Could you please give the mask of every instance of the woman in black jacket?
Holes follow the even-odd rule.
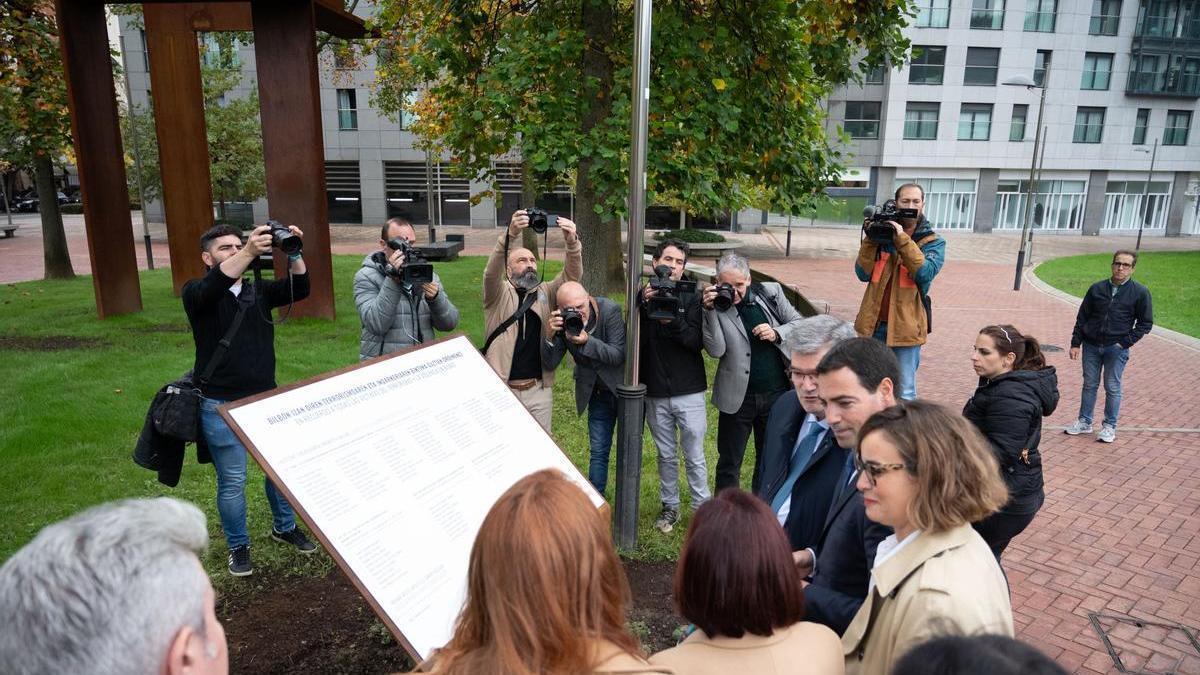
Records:
[[[1000,511],[973,525],[988,544],[998,560],[1010,541],[1030,524],[1044,501],[1043,480],[1039,447],[1043,417],[1053,413],[1060,399],[1055,368],[1046,364],[1037,339],[1022,334],[1012,325],[991,325],[980,331],[975,344],[971,363],[980,379],[975,393],[964,407],[963,415],[978,427],[989,441],[1009,490],[1010,499]]]

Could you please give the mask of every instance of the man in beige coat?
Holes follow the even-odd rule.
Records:
[[[558,289],[567,281],[580,281],[583,275],[581,245],[577,236],[575,223],[563,217],[557,217],[557,225],[562,231],[566,247],[564,269],[550,281],[540,281],[536,259],[531,251],[520,246],[522,232],[531,222],[525,210],[515,212],[506,231],[501,234],[484,270],[483,289],[486,340],[483,350],[485,358],[544,429],[549,433],[551,426],[554,369],[544,368],[541,355],[541,343],[551,337],[549,318]]]

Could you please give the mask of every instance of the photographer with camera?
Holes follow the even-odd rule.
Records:
[[[920,350],[931,328],[931,305],[928,294],[931,283],[944,263],[946,241],[936,234],[924,216],[924,191],[920,185],[909,183],[900,186],[895,193],[895,200],[864,220],[864,235],[855,264],[855,272],[860,281],[868,283],[854,324],[858,335],[877,339],[890,347],[900,363],[899,398],[910,400],[917,398],[916,375],[920,360]]]
[[[790,352],[783,343],[803,319],[788,300],[776,282],[752,282],[748,260],[735,253],[727,253],[718,260],[716,268],[718,283],[705,289],[701,301],[704,308],[703,345],[709,355],[720,360],[713,385],[712,402],[719,411],[717,439],[718,460],[715,483],[716,491],[739,486],[741,467],[749,434],[753,431],[756,455],[751,489],[757,491],[761,473],[761,455],[769,413],[779,396],[791,387],[786,370],[790,363]]]
[[[543,363],[541,344],[552,336],[549,321],[553,301],[560,287],[567,281],[581,281],[583,273],[582,245],[576,234],[576,224],[568,219],[551,215],[539,209],[531,208],[515,212],[506,231],[501,234],[485,268],[483,279],[483,293],[486,340],[481,351],[487,361],[548,433],[551,427],[554,367]],[[545,235],[549,227],[557,227],[562,230],[566,251],[563,270],[549,282],[539,279],[536,259],[533,252],[520,246],[522,231],[528,227]]]
[[[209,272],[202,278],[188,281],[182,289],[182,299],[195,342],[194,372],[201,395],[200,427],[217,473],[217,506],[222,527],[230,552],[227,566],[234,577],[251,575],[250,540],[247,532],[245,487],[247,451],[216,410],[219,405],[276,388],[273,324],[265,319],[273,309],[308,297],[310,284],[301,249],[303,233],[296,227],[273,223],[256,227],[243,243],[240,229],[227,225],[216,225],[204,233],[200,239],[201,257]],[[272,538],[307,554],[316,548],[297,526],[291,506],[269,479],[264,479],[266,494],[273,517]],[[288,278],[253,285],[241,277],[260,255],[270,252],[273,246],[289,253]]]
[[[416,238],[413,226],[404,218],[390,218],[383,227],[377,250],[364,259],[354,278],[354,296],[362,327],[360,341],[360,361],[433,340],[436,331],[452,331],[457,325],[460,314],[441,286],[440,279],[413,245]]]
[[[617,413],[616,389],[623,383],[623,366],[625,359],[625,329],[621,306],[607,298],[590,296],[583,286],[573,280],[562,284],[556,293],[557,309],[551,312],[548,323],[551,336],[541,344],[542,365],[549,370],[555,369],[569,351],[574,361],[575,397],[578,415],[587,409],[590,452],[588,479],[603,496],[606,487],[609,461]]]
[[[661,510],[654,526],[665,534],[671,532],[680,517],[679,471],[677,447],[682,451],[693,511],[710,498],[704,444],[707,426],[705,393],[708,385],[702,353],[702,307],[694,283],[682,280],[690,248],[685,241],[666,239],[658,244],[652,257],[652,265],[655,275],[639,294],[640,341],[639,381],[646,386],[646,421],[657,449]]]

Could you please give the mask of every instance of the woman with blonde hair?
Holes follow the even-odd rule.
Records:
[[[646,663],[636,639],[624,629],[630,596],[626,578],[599,513],[580,488],[556,471],[546,469],[519,480],[497,500],[480,526],[469,560],[467,598],[450,642],[431,657],[432,673],[513,675],[610,673],[615,674],[672,673]]]
[[[862,493],[867,518],[893,528],[895,533],[879,544],[872,569],[868,596],[841,639],[848,673],[886,673],[899,655],[926,638],[952,631],[962,634],[991,633],[1013,636],[1012,613],[1006,581],[991,550],[970,524],[997,511],[1007,501],[1007,490],[988,444],[970,422],[939,405],[920,400],[903,401],[870,417],[860,430],[854,461],[858,470],[856,486]]]

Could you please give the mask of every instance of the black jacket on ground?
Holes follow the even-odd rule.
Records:
[[[980,378],[979,386],[961,413],[979,428],[990,444],[1010,492],[1010,500],[1004,511],[1014,513],[1032,513],[1041,504],[1043,492],[1042,460],[1039,451],[1043,417],[1053,414],[1059,401],[1059,393],[1055,368],[1051,366],[1038,370],[1020,370],[1007,373],[993,379]],[[1028,449],[1027,461],[1022,460],[1021,453]]]
[[[310,287],[308,273],[262,283],[258,288],[249,280],[243,281],[242,293],[254,293],[255,306],[250,307],[222,360],[207,383],[199,385],[205,398],[233,400],[275,389],[275,359],[273,339],[273,325],[267,322],[273,308],[286,305],[293,299],[298,303],[309,295]],[[229,290],[237,280],[226,276],[217,265],[202,278],[188,281],[182,289],[183,305],[191,326],[196,349],[193,373],[203,373],[211,356],[231,324],[238,308],[238,300]]]
[[[1117,344],[1126,350],[1147,334],[1153,327],[1152,301],[1149,289],[1130,278],[1113,295],[1110,281],[1106,279],[1095,283],[1089,288],[1079,308],[1071,339],[1071,347],[1079,347],[1084,342],[1101,346]]]
[[[846,451],[837,445],[834,433],[830,429],[824,436],[793,486],[790,507],[784,527],[793,551],[815,546],[824,526],[837,484],[845,463]],[[766,426],[766,437],[759,466],[763,475],[755,482],[758,486],[756,494],[770,505],[789,472],[792,452],[807,415],[794,392],[784,392],[772,407]]]
[[[681,297],[680,312],[674,320],[666,325],[646,316],[646,310],[639,291],[640,331],[639,381],[647,387],[646,396],[660,398],[685,395],[706,391],[708,387],[707,378],[702,354],[702,309],[698,293],[685,294]]]

